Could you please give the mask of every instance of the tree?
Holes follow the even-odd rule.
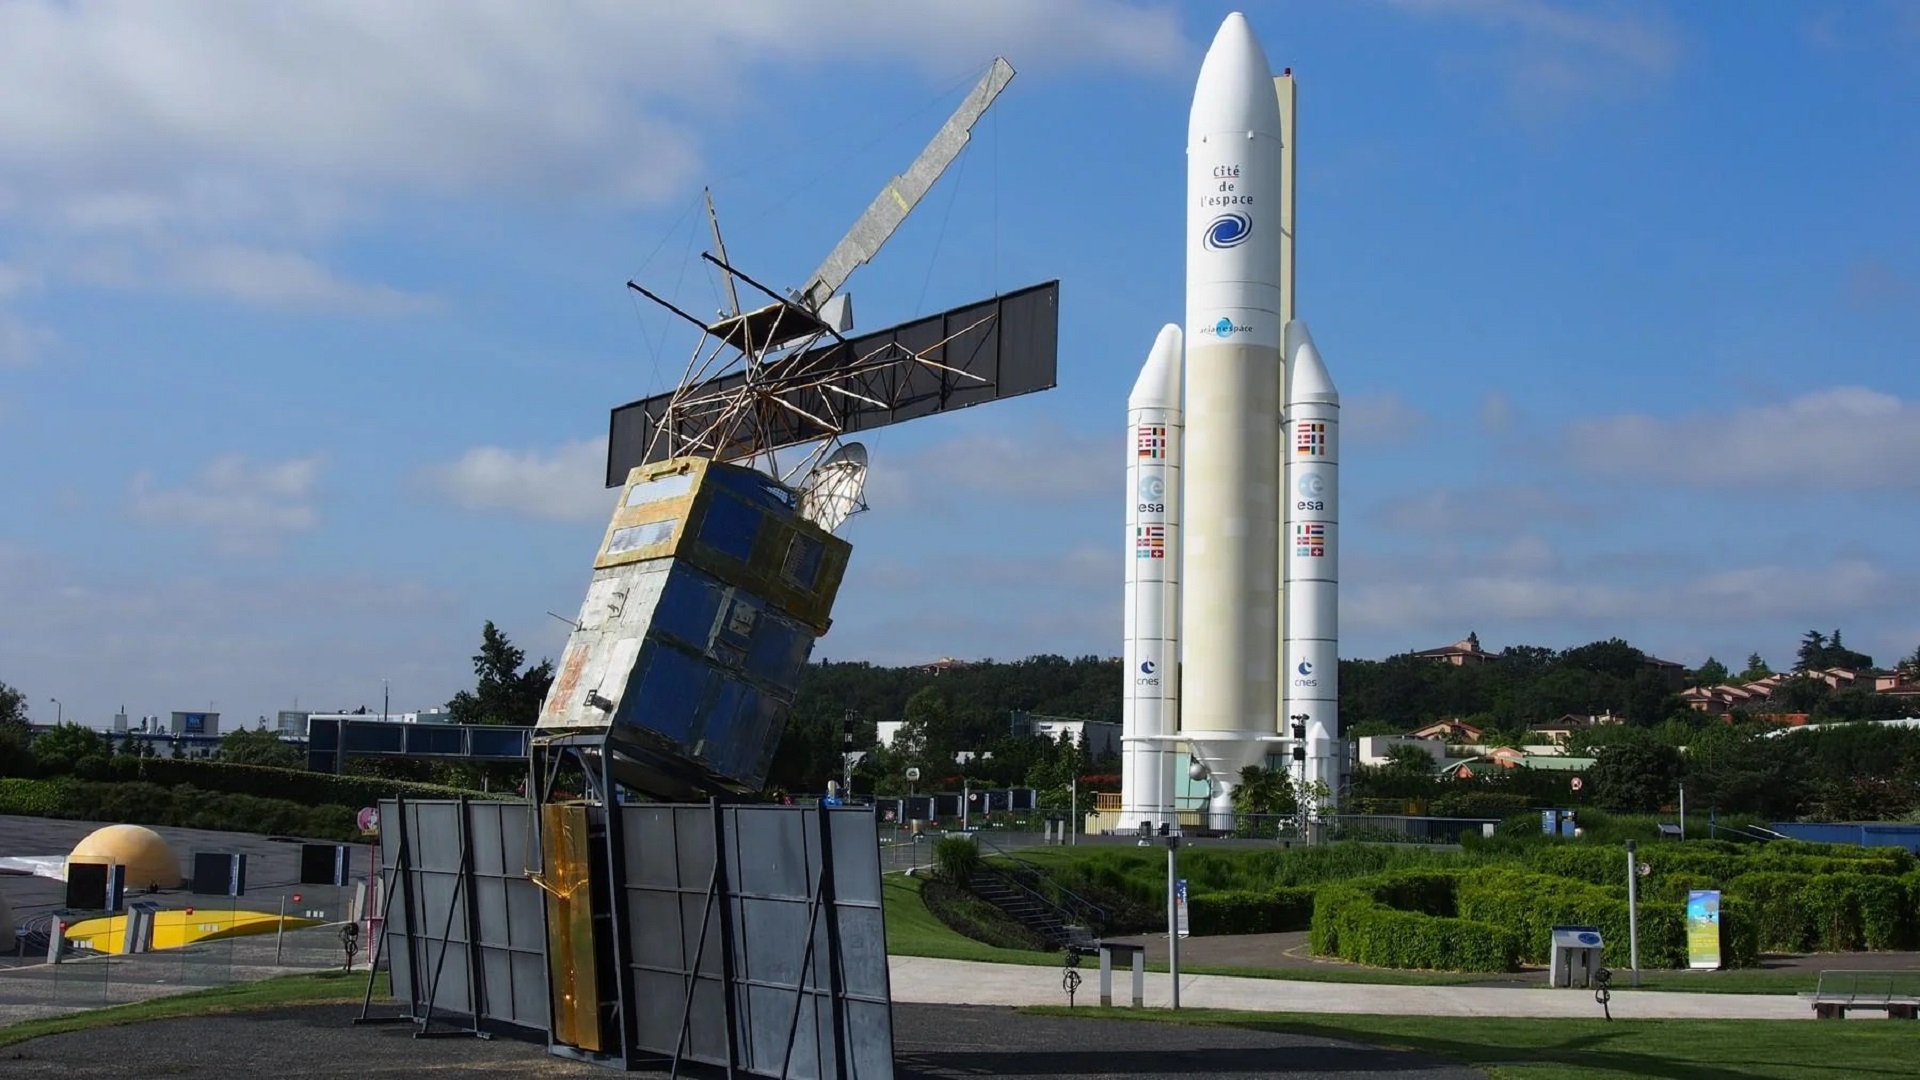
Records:
[[[1695,686],[1710,687],[1725,684],[1729,679],[1730,675],[1725,665],[1710,655],[1694,673]]]
[[[31,747],[33,757],[41,772],[48,774],[67,774],[75,772],[81,762],[93,758],[105,758],[111,754],[111,744],[100,732],[73,722],[65,722],[44,732],[34,739]]]
[[[1259,766],[1247,766],[1241,770],[1239,784],[1233,789],[1232,800],[1236,814],[1250,816],[1275,816],[1293,814],[1297,806],[1296,794],[1285,769],[1270,769]]]
[[[304,757],[298,748],[284,741],[275,733],[263,729],[249,730],[241,728],[224,735],[214,757],[219,760],[240,764],[296,769],[304,767]]]
[[[1818,671],[1836,667],[1854,670],[1864,670],[1873,668],[1872,656],[1852,650],[1844,646],[1841,632],[1837,627],[1830,637],[1816,630],[1807,631],[1797,652],[1797,671]]]
[[[553,679],[552,662],[546,659],[522,672],[525,655],[489,620],[484,624],[481,649],[472,659],[478,683],[473,691],[459,691],[448,705],[450,716],[454,723],[525,726],[534,725]]]
[[[1631,737],[1612,742],[1600,749],[1590,775],[1595,785],[1597,798],[1608,808],[1638,811],[1655,811],[1675,799],[1684,766],[1679,751],[1650,733],[1637,733]]]
[[[1748,656],[1746,668],[1738,677],[1739,682],[1750,682],[1766,678],[1774,674],[1767,663],[1758,652],[1753,652]]]
[[[0,776],[16,773],[29,773],[32,760],[29,748],[31,729],[27,716],[24,693],[0,681]]]

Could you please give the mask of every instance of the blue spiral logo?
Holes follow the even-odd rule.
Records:
[[[1227,213],[1217,217],[1207,225],[1203,235],[1203,246],[1213,251],[1234,247],[1246,241],[1251,236],[1251,220],[1248,215],[1237,213]]]

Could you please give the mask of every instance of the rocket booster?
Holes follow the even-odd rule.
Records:
[[[1180,521],[1182,443],[1181,328],[1169,323],[1159,333],[1128,400],[1127,493],[1127,546],[1123,635],[1124,688],[1122,726],[1122,827],[1132,830],[1143,820],[1156,826],[1171,820],[1174,748],[1153,738],[1173,735],[1177,713]]]
[[[1279,537],[1282,514],[1278,417],[1282,411],[1281,238],[1281,118],[1267,59],[1244,16],[1235,12],[1224,21],[1203,60],[1190,112],[1187,185],[1186,416],[1183,596],[1184,657],[1180,732],[1213,774],[1212,824],[1231,826],[1231,791],[1243,766],[1265,762],[1266,741],[1276,738],[1281,685],[1275,670],[1281,647]]]
[[[1338,788],[1338,601],[1339,397],[1304,321],[1295,318],[1285,329],[1287,403],[1286,424],[1287,545],[1286,550],[1285,710],[1288,717],[1305,715],[1306,781],[1323,781],[1332,795]]]

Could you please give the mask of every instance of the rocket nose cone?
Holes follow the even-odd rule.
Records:
[[[1190,135],[1223,131],[1243,131],[1280,137],[1279,111],[1268,60],[1245,15],[1235,11],[1222,23],[1203,60],[1196,86],[1190,117]]]
[[[1287,360],[1286,372],[1287,382],[1286,403],[1290,405],[1301,402],[1339,403],[1339,396],[1304,320],[1296,319],[1286,324],[1284,340],[1284,354]]]
[[[1183,354],[1183,334],[1180,325],[1168,323],[1160,330],[1128,400],[1129,408],[1180,408],[1180,377]]]

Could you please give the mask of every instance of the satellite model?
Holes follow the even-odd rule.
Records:
[[[676,388],[611,410],[605,484],[624,489],[596,558],[594,577],[535,728],[535,781],[549,788],[560,757],[575,755],[604,800],[616,782],[648,796],[678,799],[760,790],[815,640],[829,629],[829,615],[852,548],[835,533],[864,506],[867,448],[844,437],[913,418],[1051,388],[1057,369],[1058,281],[1051,281],[852,338],[851,298],[841,291],[851,273],[874,256],[968,143],[972,128],[1015,74],[1004,59],[996,59],[916,160],[884,186],[852,227],[800,287],[779,292],[729,262],[709,193],[706,203],[716,251],[702,253],[724,280],[728,307],[706,322],[634,281],[627,286],[696,328],[699,336]],[[743,286],[767,301],[749,310],[739,302]]]

